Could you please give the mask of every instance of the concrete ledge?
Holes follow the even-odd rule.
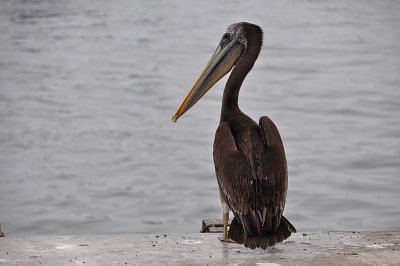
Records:
[[[218,234],[154,234],[91,236],[36,236],[32,237],[14,236],[7,236],[0,239],[0,265],[97,265],[334,265],[399,265],[400,259],[400,232],[305,232],[292,235],[287,241],[267,250],[250,250],[241,245],[221,242],[217,239]]]

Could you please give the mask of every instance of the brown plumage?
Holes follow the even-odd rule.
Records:
[[[261,28],[252,24],[243,22],[230,25],[212,58],[204,71],[182,104],[173,118],[174,121],[192,106],[224,75],[234,67],[225,87],[222,104],[220,123],[215,135],[213,154],[216,174],[220,191],[221,201],[224,207],[224,220],[226,224],[228,208],[233,212],[234,216],[228,232],[229,238],[252,249],[259,247],[264,249],[282,241],[290,236],[296,230],[282,214],[285,206],[288,183],[288,175],[286,157],[281,137],[274,123],[266,116],[261,117],[258,124],[241,111],[238,106],[239,90],[246,76],[252,68],[261,50],[263,34]],[[226,230],[222,239],[226,241]]]

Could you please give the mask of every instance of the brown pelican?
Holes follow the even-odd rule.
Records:
[[[216,82],[233,69],[226,84],[223,95],[220,123],[216,131],[213,150],[215,168],[223,211],[224,230],[221,241],[229,241],[228,237],[234,241],[253,249],[259,247],[265,249],[278,243],[289,237],[296,230],[282,214],[285,206],[288,182],[287,162],[281,137],[274,123],[266,116],[261,117],[258,124],[239,109],[238,104],[239,90],[246,76],[252,68],[262,47],[263,33],[259,26],[244,22],[229,25],[218,46],[205,68],[172,118],[174,122],[194,105]],[[228,229],[229,210],[233,212],[234,217]]]

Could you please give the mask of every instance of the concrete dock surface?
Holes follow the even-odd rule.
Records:
[[[266,250],[258,249],[254,250],[248,249],[241,245],[232,243],[225,243],[218,240],[218,234],[150,234],[116,235],[68,236],[8,236],[0,238],[0,265],[400,265],[400,232],[305,232],[293,234],[287,241]]]

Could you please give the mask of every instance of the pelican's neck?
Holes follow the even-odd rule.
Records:
[[[241,69],[241,64],[237,64],[231,73],[229,77],[224,90],[222,102],[221,117],[221,121],[228,121],[230,118],[238,116],[236,115],[241,112],[238,105],[238,99],[241,86],[249,70],[245,72],[238,69]]]
[[[249,29],[248,38],[249,36],[247,47],[244,51],[241,57],[232,71],[229,77],[224,90],[222,104],[221,115],[220,122],[224,121],[228,122],[231,120],[236,118],[242,113],[239,108],[238,103],[239,92],[243,82],[245,78],[249,72],[252,68],[256,60],[261,49],[262,41],[262,34],[261,29],[257,28],[258,29]]]

